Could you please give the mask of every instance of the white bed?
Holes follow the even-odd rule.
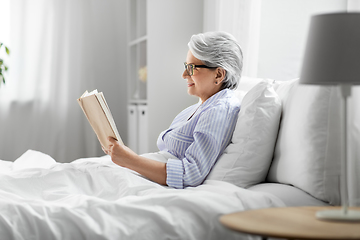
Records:
[[[113,164],[109,157],[79,159],[71,163],[57,163],[48,155],[35,151],[29,150],[14,162],[0,161],[0,233],[1,239],[158,239],[253,239],[253,237],[236,233],[223,227],[218,221],[219,215],[247,209],[284,206],[283,202],[271,194],[247,190],[226,182],[211,180],[205,181],[203,185],[178,190],[162,186],[146,179],[131,171]]]

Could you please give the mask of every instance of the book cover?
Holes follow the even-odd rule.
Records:
[[[102,92],[99,93],[97,90],[91,92],[85,91],[83,95],[77,100],[84,113],[96,135],[99,141],[103,147],[108,148],[109,146],[109,142],[107,139],[109,136],[115,138],[120,144],[124,144],[119,134],[117,129],[109,107]]]

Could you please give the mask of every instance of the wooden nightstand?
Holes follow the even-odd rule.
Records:
[[[223,225],[233,230],[245,233],[261,236],[265,238],[270,237],[290,239],[316,239],[331,240],[360,239],[360,222],[339,222],[318,220],[315,215],[318,210],[336,209],[339,207],[285,207],[283,208],[271,208],[252,210],[234,213],[221,216],[220,221]],[[348,208],[353,209],[360,210],[360,206],[355,208]]]

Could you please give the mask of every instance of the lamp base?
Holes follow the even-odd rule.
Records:
[[[340,210],[325,210],[316,212],[316,216],[319,220],[336,221],[360,221],[360,211],[352,210],[347,210],[347,212],[346,212],[342,209],[338,209]]]

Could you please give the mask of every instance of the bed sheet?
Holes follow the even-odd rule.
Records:
[[[197,187],[190,187],[180,190],[162,186],[149,180],[130,170],[115,165],[108,156],[93,158],[78,159],[70,163],[58,163],[46,154],[34,151],[29,151],[14,162],[0,161],[0,235],[2,239],[157,239],[255,239],[248,235],[243,235],[229,230],[221,225],[218,219],[223,214],[249,209],[268,207],[280,207],[285,205],[279,199],[270,194],[250,191],[225,182],[210,180]]]

